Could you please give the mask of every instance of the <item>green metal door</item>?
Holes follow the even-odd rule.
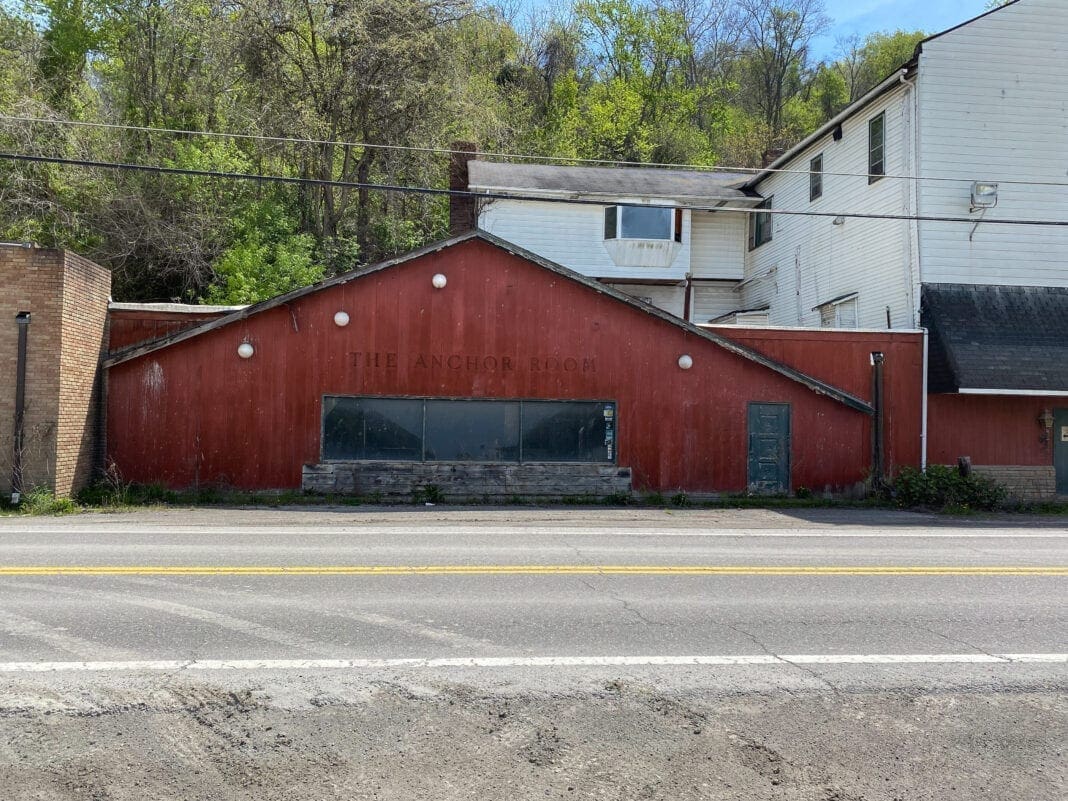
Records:
[[[1056,475],[1056,489],[1058,494],[1068,495],[1068,407],[1054,410],[1053,448],[1054,454],[1054,463]]]
[[[756,494],[787,494],[790,490],[790,404],[770,403],[750,403],[748,407],[748,487],[750,492]]]

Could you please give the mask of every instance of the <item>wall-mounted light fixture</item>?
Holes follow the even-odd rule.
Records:
[[[347,312],[343,311],[337,311],[333,318],[335,324],[339,327],[344,327],[348,325],[350,321],[350,318]]]
[[[845,221],[845,217],[841,215],[835,216],[832,221],[832,224],[836,226],[840,226],[844,225]]]
[[[1054,416],[1051,409],[1047,408],[1040,413],[1037,419],[1037,423],[1043,428],[1039,438],[1041,444],[1048,445],[1052,440],[1052,436],[1054,421]]]
[[[432,285],[437,289],[442,289],[446,286],[447,282],[447,278],[444,274],[438,273],[433,276],[432,281]]]
[[[255,351],[253,345],[248,342],[243,342],[237,347],[237,352],[240,358],[244,359],[248,359],[253,356]]]
[[[998,183],[983,181],[974,181],[971,187],[971,206],[970,211],[975,212],[984,209],[992,208],[997,205],[998,197]]]
[[[693,360],[691,356],[687,354],[682,354],[678,359],[678,366],[683,370],[688,370],[692,368],[693,364]]]

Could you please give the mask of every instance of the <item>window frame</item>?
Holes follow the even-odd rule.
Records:
[[[414,464],[480,464],[505,465],[538,464],[609,465],[618,466],[619,440],[619,404],[617,400],[591,398],[553,398],[515,397],[499,398],[408,395],[364,395],[325,393],[320,396],[320,430],[319,459],[321,463],[338,464],[358,462],[363,463],[401,461]],[[420,401],[422,405],[422,426],[420,459],[390,459],[378,458],[350,459],[326,458],[326,422],[325,405],[328,398],[339,399]],[[481,460],[453,460],[427,459],[426,452],[427,401],[450,401],[457,402],[482,401],[518,404],[518,430],[519,438],[516,459],[499,461]],[[610,459],[592,461],[570,460],[528,460],[523,458],[523,402],[572,404],[585,403],[611,407],[610,425],[606,425],[606,448],[610,442]]]
[[[760,213],[759,209],[771,210],[773,206],[774,195],[766,198],[756,206],[749,216],[749,251],[755,250],[773,239],[773,215],[768,213]]]
[[[617,204],[604,207],[604,241],[637,241],[660,242],[682,242],[682,209],[663,206],[650,206],[639,204]],[[659,211],[674,212],[667,215],[665,237],[632,237],[623,235],[624,219],[624,212],[629,209],[645,209]]]
[[[821,151],[810,159],[809,168],[809,203],[813,202],[823,196],[823,168],[824,155]]]
[[[868,184],[871,185],[885,177],[886,171],[885,166],[886,152],[886,112],[883,111],[868,120]],[[875,143],[875,137],[876,125],[878,125],[878,144]],[[878,159],[874,158],[877,151]]]

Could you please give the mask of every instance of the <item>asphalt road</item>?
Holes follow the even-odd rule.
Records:
[[[14,780],[24,798],[300,798],[605,797],[838,799],[1064,797],[1068,732],[1068,528],[1057,518],[968,520],[871,511],[434,510],[217,510],[43,519],[0,518],[0,786]]]

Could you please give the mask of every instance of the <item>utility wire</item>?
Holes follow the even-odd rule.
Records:
[[[116,130],[236,139],[294,144],[326,145],[447,155],[459,154],[517,160],[627,167],[642,167],[662,169],[683,169],[707,172],[733,172],[755,175],[770,173],[809,175],[813,174],[810,170],[782,168],[775,169],[734,166],[716,166],[581,158],[486,151],[470,151],[446,148],[379,144],[349,141],[275,136],[153,127],[8,115],[0,115],[0,121],[35,123]],[[971,183],[973,178],[885,174],[877,177],[900,180],[963,183]],[[1068,187],[1068,182],[1029,180],[999,179],[997,183],[1009,185]],[[822,176],[872,178],[869,173],[821,171]]]
[[[25,154],[0,152],[0,160],[68,165],[92,168],[221,179],[361,189],[378,191],[491,200],[516,200],[604,207],[608,205],[647,208],[672,209],[685,209],[700,211],[811,217],[936,222],[975,223],[975,217],[892,214],[856,212],[828,212],[725,206],[643,204],[608,202],[602,200],[546,197],[500,192],[482,192],[414,186],[245,173],[202,170],[130,163],[109,162]],[[1010,219],[983,219],[983,225],[1068,227],[1068,220]]]

